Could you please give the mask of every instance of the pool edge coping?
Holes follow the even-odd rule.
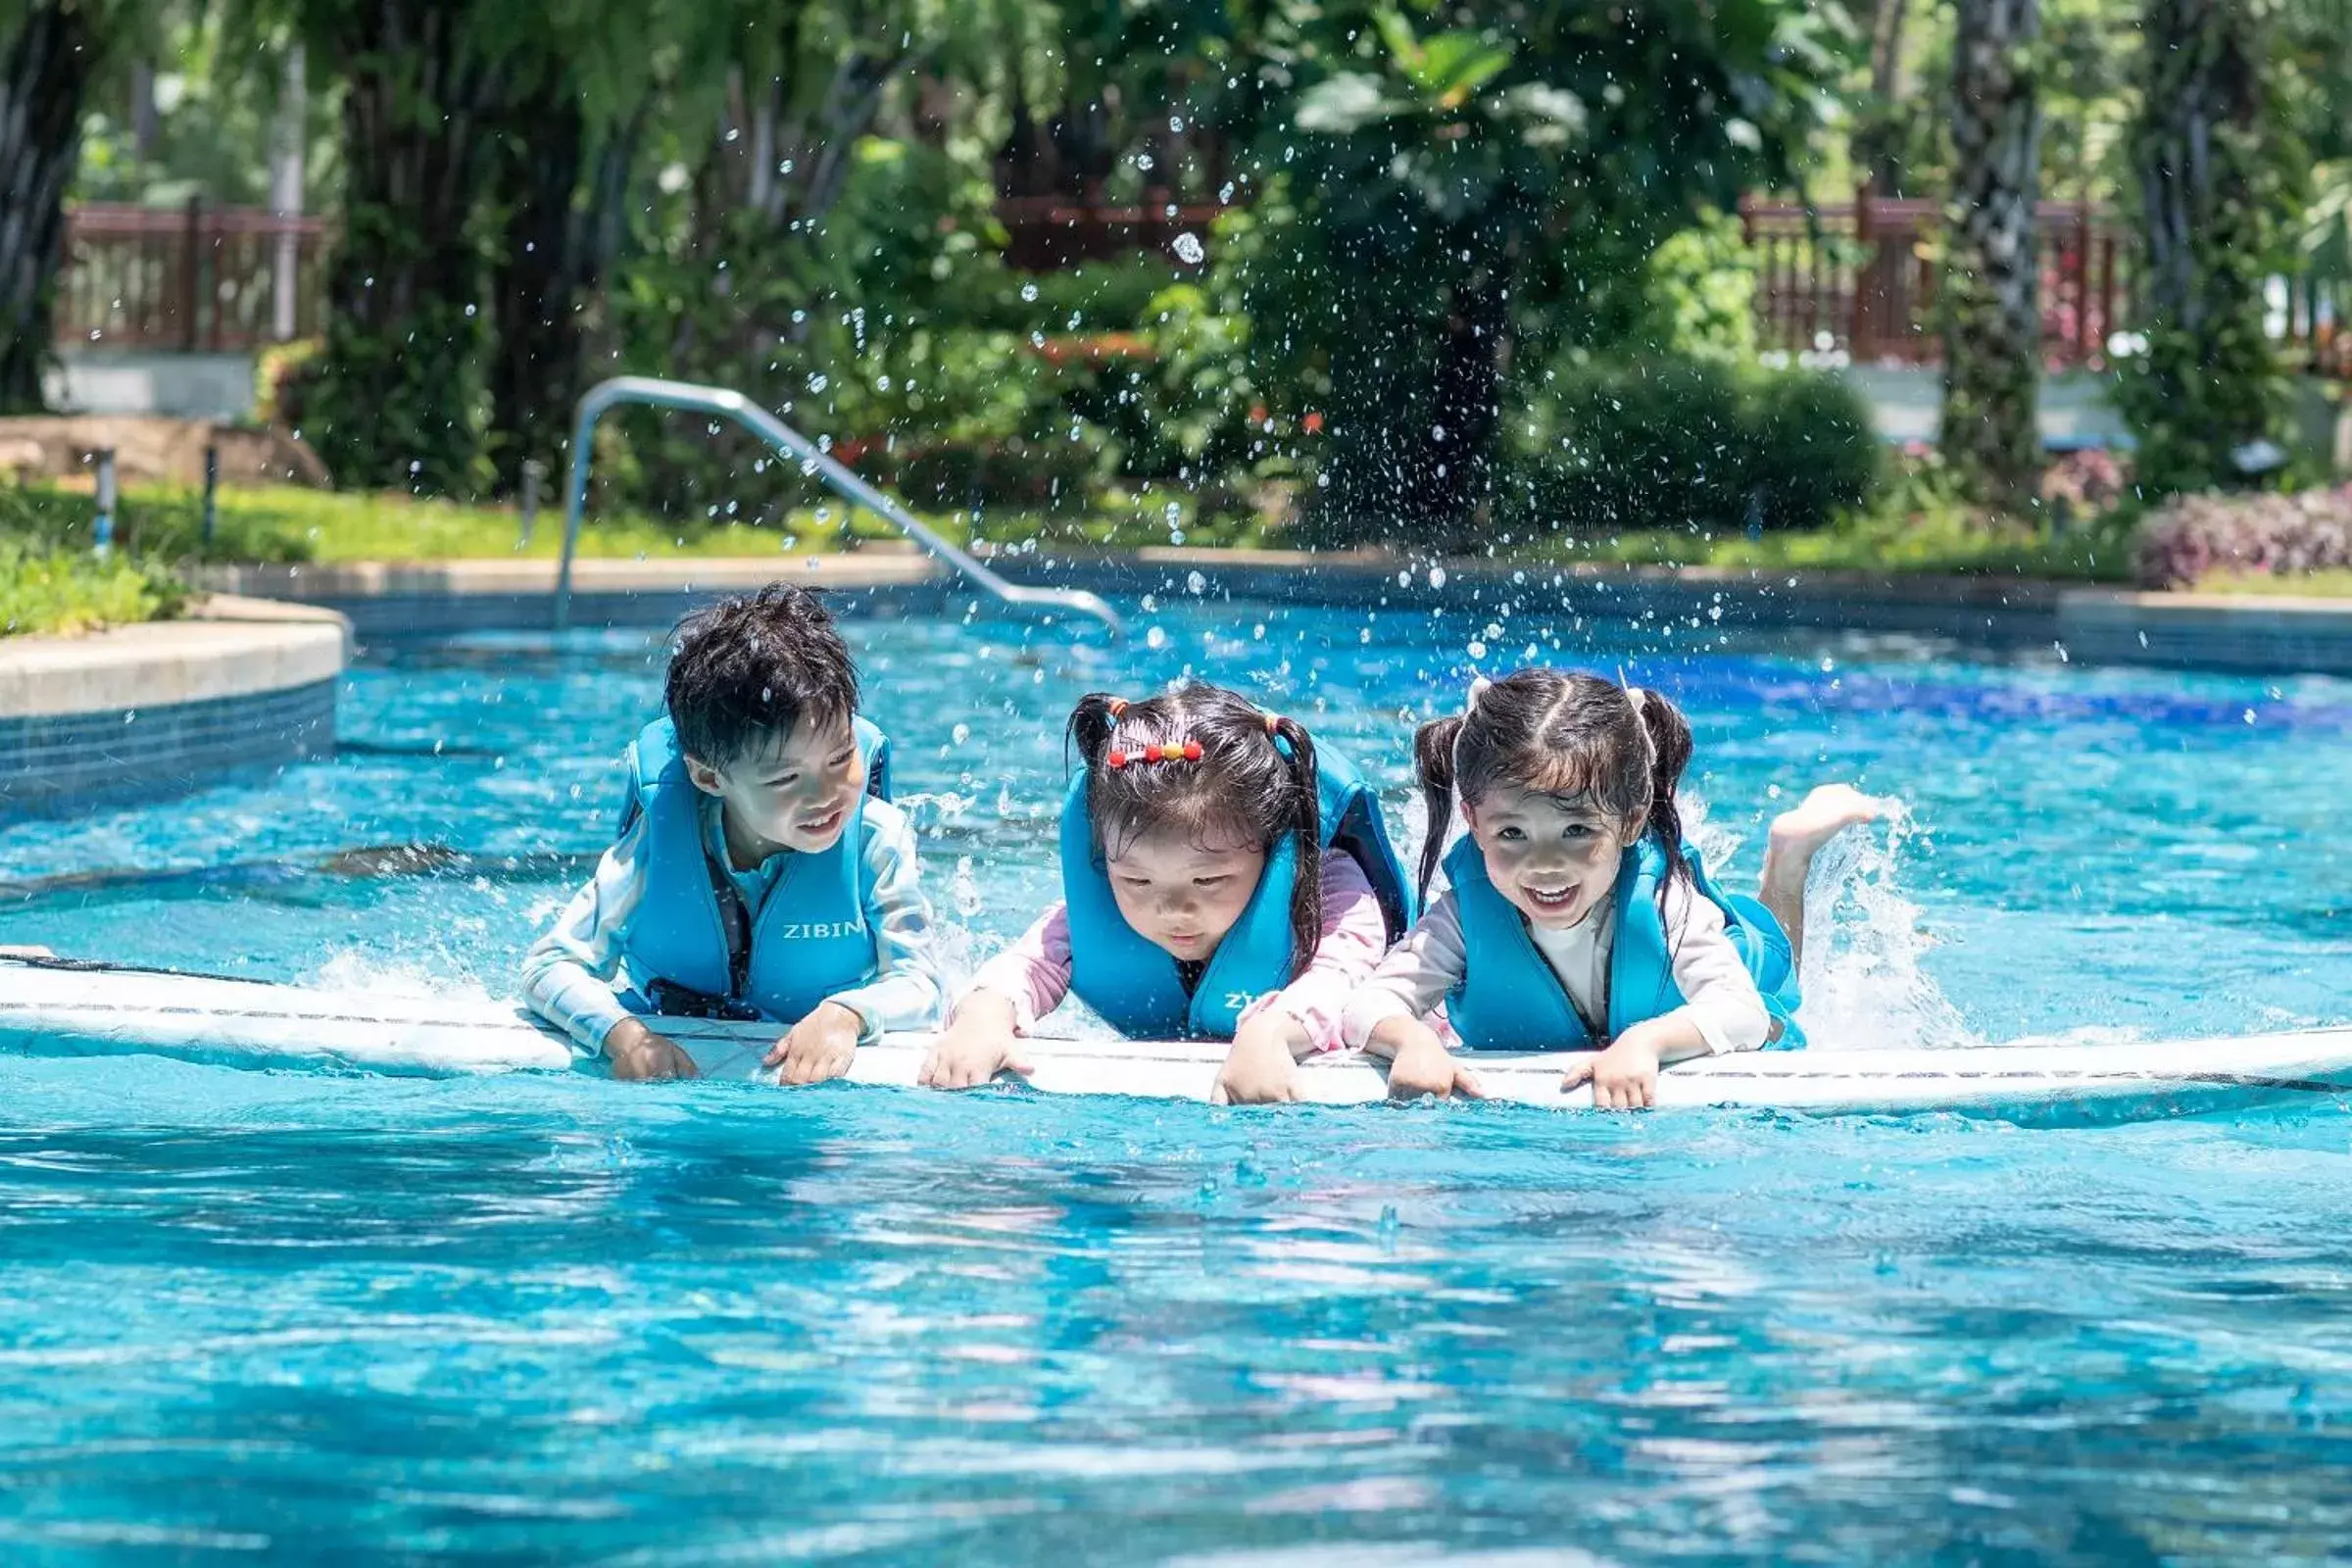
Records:
[[[2073,661],[2176,667],[2352,674],[2352,600],[2154,592],[2045,580],[1797,568],[1654,566],[1473,559],[1413,559],[1370,552],[1150,547],[1138,550],[994,551],[986,557],[997,571],[1022,584],[1055,583],[1124,593],[1178,592],[1252,597],[1277,590],[1294,603],[1411,610],[1467,609],[1492,592],[1561,593],[1567,612],[1593,618],[1938,635],[1971,645],[2042,646]],[[220,590],[330,608],[350,615],[364,636],[545,627],[553,611],[557,563],[535,559],[212,566],[199,577]],[[883,545],[849,553],[759,557],[579,561],[574,564],[575,623],[659,624],[702,598],[786,579],[873,599],[937,594],[962,600],[946,568],[903,546]]]
[[[337,692],[354,645],[351,622],[330,609],[211,594],[195,600],[183,617],[105,629],[78,636],[46,635],[0,639],[0,808],[43,810],[91,804],[129,794],[169,795],[188,792],[241,768],[276,765],[332,752]]]

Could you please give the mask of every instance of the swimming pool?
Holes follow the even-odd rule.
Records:
[[[0,1056],[0,1541],[10,1561],[296,1559],[360,1548],[495,1561],[1384,1559],[1370,1552],[1585,1551],[1594,1559],[2327,1556],[2352,1531],[2352,1123],[2338,1103],[2099,1130],[1725,1112],[1610,1120],[1481,1108],[1224,1112],[1178,1104],[538,1080],[410,1082]],[[2229,1032],[2352,1018],[2352,687],[1972,662],[1952,649],[1884,640],[1743,641],[1692,651],[1580,631],[1567,654],[1671,691],[1692,711],[1712,839],[1751,877],[1769,792],[1842,774],[1912,802],[1910,826],[1832,867],[1843,913],[1816,996],[1816,1038],[1894,1045],[2079,1031]],[[659,638],[621,632],[392,646],[350,676],[339,759],[172,803],[0,829],[0,933],[71,952],[336,984],[504,990],[515,956],[603,844],[618,745],[658,702]],[[1470,662],[1509,663],[1571,627],[1178,601],[1138,612],[1139,640],[1121,651],[917,621],[852,623],[960,966],[1050,897],[1059,716],[1084,689],[1143,689],[1188,669],[1264,688],[1404,799],[1405,721],[1457,705]],[[357,851],[407,842],[446,847],[417,863]]]

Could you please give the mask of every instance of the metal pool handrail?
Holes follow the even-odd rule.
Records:
[[[564,532],[553,622],[559,632],[568,625],[573,559],[585,510],[593,428],[601,415],[617,404],[641,404],[724,416],[746,428],[853,503],[872,511],[1000,601],[1015,606],[1052,606],[1101,621],[1115,637],[1124,636],[1123,621],[1101,597],[1085,590],[1033,588],[1011,584],[958,546],[942,537],[900,505],[739,392],[716,386],[639,376],[620,376],[601,382],[582,396],[575,416]]]

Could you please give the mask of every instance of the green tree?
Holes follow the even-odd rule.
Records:
[[[1787,177],[1840,57],[1842,13],[1782,0],[1722,0],[1623,8],[1575,0],[1510,0],[1446,7],[1294,0],[1271,15],[1256,47],[1258,74],[1280,88],[1257,145],[1260,207],[1246,267],[1252,345],[1293,400],[1328,411],[1332,434],[1309,518],[1325,538],[1400,537],[1452,546],[1471,541],[1494,489],[1495,442],[1505,384],[1517,362],[1542,363],[1551,343],[1589,328],[1603,295],[1633,286],[1660,240],[1762,179]]]
[[[2146,352],[2123,380],[2123,404],[2140,438],[2136,471],[2143,486],[2163,491],[2243,481],[2250,447],[2276,430],[2283,388],[2264,321],[2266,281],[2291,267],[2293,227],[2302,205],[2306,157],[2282,99],[2276,0],[2148,0],[2140,109],[2132,129],[2143,245]]]
[[[485,482],[483,356],[488,332],[478,200],[495,165],[497,117],[519,72],[531,18],[495,0],[245,0],[237,19],[256,37],[282,28],[304,40],[313,74],[341,81],[344,174],[341,231],[327,280],[327,338],[303,391],[307,436],[344,486],[408,488],[423,493],[474,493]]]
[[[42,372],[52,353],[52,307],[64,233],[64,201],[77,164],[84,110],[92,89],[145,21],[139,0],[0,0],[0,413],[38,412],[43,406]]]
[[[1959,0],[1954,55],[1952,137],[1955,164],[1945,228],[1941,305],[1946,352],[1940,437],[1941,453],[1968,493],[1977,501],[2009,511],[2024,511],[2038,486],[2041,453],[2036,415],[2039,375],[2038,260],[2035,210],[2039,189],[2041,122],[2034,55],[2039,27],[2039,0]]]

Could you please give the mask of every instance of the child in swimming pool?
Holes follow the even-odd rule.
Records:
[[[1844,785],[1823,787],[1772,826],[1759,901],[1719,891],[1682,836],[1675,793],[1693,750],[1689,724],[1665,697],[1586,674],[1532,668],[1473,686],[1466,713],[1421,726],[1415,751],[1431,822],[1418,884],[1423,898],[1442,856],[1451,884],[1346,1009],[1345,1041],[1390,1060],[1395,1097],[1479,1093],[1476,1080],[1424,1019],[1443,1003],[1450,1029],[1470,1050],[1596,1051],[1570,1070],[1565,1088],[1592,1082],[1597,1106],[1628,1109],[1651,1104],[1660,1064],[1708,1054],[1803,1044],[1794,1020],[1804,881],[1816,852],[1845,827],[1877,817],[1880,807]],[[1467,833],[1449,853],[1444,848],[1457,794]]]
[[[782,583],[700,611],[681,625],[665,682],[665,712],[632,743],[621,831],[592,879],[525,956],[521,975],[526,1002],[588,1053],[602,1053],[619,1079],[695,1077],[694,1061],[656,1026],[662,1014],[771,1019],[786,1027],[764,1060],[788,1084],[813,1083],[848,1072],[857,1048],[893,1029],[924,1027],[936,1019],[939,990],[910,823],[888,799],[888,740],[858,713],[858,677],[848,650],[815,595]]]
[[[1374,797],[1348,763],[1291,718],[1271,716],[1232,690],[1197,683],[1133,705],[1100,693],[1079,702],[1067,730],[1083,762],[1063,803],[1060,853],[1064,898],[975,977],[920,1069],[921,1083],[948,1089],[986,1083],[1002,1070],[1027,1071],[1017,1041],[1072,992],[1131,1038],[1206,1037],[1233,1042],[1213,1096],[1220,1103],[1296,1100],[1298,1058],[1338,1045],[1344,1003],[1410,920],[1409,892]]]

